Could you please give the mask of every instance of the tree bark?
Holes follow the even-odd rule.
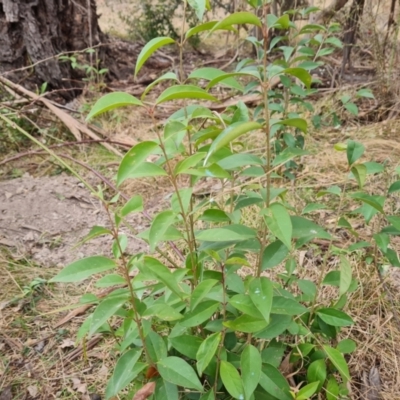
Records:
[[[85,70],[72,67],[70,62],[60,62],[57,56],[63,53],[71,55],[75,52],[81,52],[80,60],[82,64],[92,65],[97,68],[108,68],[108,78],[126,79],[132,75],[134,64],[142,45],[120,40],[114,40],[102,32],[99,26],[95,0],[0,0],[0,74],[4,74],[7,78],[24,85],[31,90],[47,81],[48,89],[55,90],[67,101],[75,97],[83,87],[82,78],[86,76]],[[169,65],[170,61],[153,58],[153,67],[165,67]],[[95,47],[95,53],[91,55],[83,50]]]

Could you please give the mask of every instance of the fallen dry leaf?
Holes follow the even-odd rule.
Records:
[[[71,340],[73,339],[68,338],[66,339],[64,339],[60,346],[60,348],[64,348],[75,347],[75,341]]]
[[[27,387],[27,391],[28,390],[30,396],[34,398],[38,396],[39,393],[38,388],[36,385],[31,385]]]
[[[153,394],[156,386],[156,383],[154,382],[148,382],[150,383],[145,384],[141,389],[137,391],[133,398],[133,400],[145,400]]]

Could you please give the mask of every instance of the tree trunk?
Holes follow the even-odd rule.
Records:
[[[0,0],[0,74],[4,74],[7,78],[20,83],[32,90],[47,81],[48,89],[54,90],[66,100],[70,100],[78,94],[83,87],[82,78],[86,76],[85,70],[72,67],[70,62],[60,61],[57,56],[63,53],[71,56],[75,52],[82,52],[78,62],[98,68],[107,68],[109,78],[127,79],[132,74],[137,55],[141,48],[141,44],[134,44],[120,40],[113,40],[103,33],[99,27],[95,0]],[[170,63],[165,60],[158,60],[159,67],[166,67]],[[95,53],[90,54],[84,51],[89,48],[95,48]]]

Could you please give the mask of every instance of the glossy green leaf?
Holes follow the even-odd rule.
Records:
[[[188,335],[181,335],[183,336],[170,337],[169,340],[173,348],[185,356],[189,358],[194,360],[196,359],[196,355],[203,341],[200,337]]]
[[[202,152],[198,152],[182,160],[177,163],[174,169],[174,174],[175,176],[179,174],[185,173],[188,169],[195,167],[201,160],[203,160],[206,155],[206,153]]]
[[[267,393],[271,395],[275,398],[281,400],[294,400],[290,393],[290,387],[286,379],[280,372],[278,369],[269,364],[264,364],[262,370],[260,381],[261,386]]]
[[[118,108],[131,105],[143,106],[142,102],[133,96],[127,93],[123,92],[114,92],[105,95],[100,98],[95,104],[92,108],[86,119],[87,121],[96,116],[105,112]]]
[[[319,382],[312,382],[314,383],[310,383],[300,389],[298,393],[297,392],[295,400],[307,400],[311,398],[317,391],[319,384]]]
[[[340,258],[340,279],[339,294],[340,296],[346,293],[350,287],[352,280],[352,269],[350,264],[348,260],[345,256],[341,255]]]
[[[210,156],[220,149],[227,145],[240,136],[244,134],[254,130],[261,129],[262,125],[256,122],[238,122],[229,126],[221,132],[218,136],[213,142],[210,147],[206,158],[203,165],[206,165]]]
[[[346,148],[348,164],[350,166],[354,164],[363,154],[365,150],[365,146],[360,143],[352,140],[347,141],[347,150]]]
[[[265,215],[265,219],[267,226],[272,233],[285,244],[288,249],[291,249],[292,229],[292,223],[289,214],[287,210],[282,204],[278,203],[273,203],[266,211],[269,215]]]
[[[337,350],[329,346],[325,345],[322,345],[323,349],[327,355],[329,359],[336,368],[340,374],[344,382],[351,380],[351,379],[347,363],[343,355]]]
[[[160,241],[166,231],[174,222],[176,217],[174,212],[170,210],[166,210],[156,215],[151,224],[149,236],[150,252],[154,252],[157,245]]]
[[[199,376],[201,376],[206,367],[208,366],[215,354],[219,346],[222,336],[221,332],[217,332],[209,336],[204,340],[200,346],[196,355],[197,364],[196,365]]]
[[[257,234],[255,230],[244,225],[234,224],[236,225],[228,225],[222,228],[213,228],[205,230],[199,232],[195,235],[198,240],[215,242],[226,241],[242,241],[250,239],[255,238]]]
[[[361,164],[355,164],[351,169],[351,171],[356,179],[360,189],[362,189],[365,183],[367,174],[367,169],[365,165]]]
[[[255,318],[255,319],[259,319],[262,320],[263,316],[260,311],[256,308],[250,297],[250,296],[243,294],[238,294],[231,296],[228,302],[231,305],[235,308],[243,313]]]
[[[326,366],[325,361],[324,359],[320,359],[315,361],[314,361],[308,366],[307,371],[307,381],[311,383],[311,382],[315,382],[317,383],[317,387],[316,391],[322,390],[321,389],[326,379],[327,375],[327,370]]]
[[[331,235],[315,223],[303,217],[291,216],[291,220],[293,229],[293,233],[292,234],[293,238],[303,238],[307,237],[314,238],[330,239]]]
[[[251,299],[255,306],[262,315],[264,317],[265,321],[269,323],[269,319],[271,311],[272,306],[273,292],[273,284],[268,278],[264,277],[255,278],[250,282],[249,289],[249,294]]]
[[[289,250],[286,245],[281,242],[280,240],[276,240],[268,245],[264,250],[262,258],[262,270],[270,269],[278,265],[285,259],[289,252]]]
[[[112,269],[116,267],[116,262],[108,258],[101,256],[92,256],[94,257],[89,257],[79,260],[68,265],[58,273],[55,277],[51,278],[49,282],[60,282],[64,283],[69,282],[78,282],[88,278],[94,274],[106,271]]]
[[[233,25],[245,24],[249,24],[261,27],[261,22],[259,18],[253,13],[249,12],[237,12],[231,14],[227,17],[217,23],[210,31],[211,33],[218,29],[224,29]]]
[[[186,32],[185,37],[187,39],[199,33],[212,30],[216,30],[218,29],[236,31],[232,26],[221,27],[216,29],[212,29],[219,23],[219,21],[210,21],[199,25],[198,25],[190,29]]]
[[[260,331],[265,328],[268,324],[265,319],[261,319],[255,318],[249,315],[244,314],[236,319],[231,321],[224,322],[225,326],[233,330],[248,333],[252,333]]]
[[[206,279],[198,284],[193,291],[190,300],[190,310],[191,310],[195,309],[200,302],[205,298],[210,291],[218,282],[216,279]]]
[[[143,211],[143,200],[141,196],[137,195],[135,195],[129,200],[125,204],[122,208],[121,211],[121,216],[124,217],[128,215],[129,214]]]
[[[202,79],[206,80],[211,81],[216,78],[227,76],[226,72],[216,68],[210,67],[203,67],[205,68],[200,68],[193,71],[188,77],[188,79]],[[244,90],[243,86],[239,83],[231,76],[226,77],[221,80],[223,84],[229,87],[242,91]],[[213,86],[207,86],[207,90],[208,89]]]
[[[288,75],[295,77],[301,81],[307,88],[310,88],[312,82],[312,78],[309,72],[303,68],[293,67],[295,68],[288,68],[283,70],[282,73]],[[304,131],[303,129],[297,126],[296,126],[297,128],[302,130],[305,134],[307,130],[307,127],[306,127]],[[301,126],[304,127],[303,123]],[[296,125],[291,125],[291,126],[295,126]],[[302,121],[306,122],[305,120]],[[306,125],[307,126],[307,122]]]
[[[136,77],[142,67],[147,60],[154,52],[160,48],[169,44],[176,43],[174,42],[176,41],[169,37],[158,37],[149,41],[142,49],[137,59],[135,69],[135,77]]]
[[[210,318],[216,312],[220,305],[220,303],[212,300],[208,300],[200,303],[197,307],[190,311],[185,313],[184,319],[180,321],[180,325],[186,327],[192,327],[197,326],[201,324]]]
[[[169,269],[156,259],[145,255],[144,260],[144,268],[148,270],[152,273],[163,283],[174,293],[180,298],[185,297],[179,285],[176,280],[175,276],[173,275]]]
[[[219,101],[216,97],[210,94],[206,91],[194,85],[175,85],[177,86],[172,86],[164,90],[159,96],[156,101],[157,105],[171,100],[186,99],[193,99],[213,101]]]
[[[295,300],[286,297],[280,296],[274,296],[273,299],[271,312],[275,314],[297,315],[305,313],[308,309],[301,304]]]
[[[170,80],[175,81],[173,82],[178,82],[178,78],[176,74],[173,72],[167,72],[149,84],[144,91],[141,96],[142,101],[147,94],[154,86],[163,81]]]
[[[172,356],[171,357],[167,357],[161,360],[157,363],[158,371],[163,379],[169,382],[174,384],[185,388],[194,389],[198,391],[203,392],[203,387],[198,377],[192,367],[184,360],[178,357]]]
[[[91,320],[90,329],[88,335],[90,336],[97,332],[97,330],[125,304],[129,297],[129,292],[124,292],[118,295],[111,295],[105,298],[96,308],[94,312]]]
[[[250,399],[254,391],[257,387],[259,383],[261,375],[261,371],[262,363],[261,355],[258,349],[252,345],[248,343],[242,352],[240,362],[240,366],[242,377],[243,386],[245,394],[245,399]]]
[[[317,310],[317,314],[325,323],[329,325],[338,327],[349,326],[355,323],[352,319],[350,319],[352,318],[342,311],[332,308],[322,308]]]
[[[109,399],[117,394],[136,378],[136,377],[144,368],[147,364],[139,363],[137,362],[141,356],[142,350],[138,351],[137,349],[133,349],[128,351],[119,358],[117,362],[113,373],[107,385],[105,395],[106,399]]]
[[[226,361],[221,361],[220,368],[220,373],[221,379],[226,389],[231,396],[236,399],[243,400],[244,398],[244,391],[242,381],[238,371],[232,364]]]

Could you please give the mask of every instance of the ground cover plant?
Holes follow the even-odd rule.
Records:
[[[150,228],[136,235],[149,243],[149,253],[126,254],[127,238],[123,227],[126,216],[143,211],[143,199],[137,195],[122,201],[118,195],[107,201],[100,189],[96,195],[102,201],[109,216],[111,226],[94,226],[85,241],[104,234],[111,236],[113,257],[95,256],[76,261],[61,271],[51,282],[76,282],[107,271],[96,283],[97,288],[120,286],[102,299],[87,293],[81,301],[96,306],[79,330],[78,339],[83,341],[99,332],[115,337],[118,357],[106,390],[106,399],[128,390],[127,399],[136,391],[136,398],[268,399],[351,398],[348,359],[356,348],[355,341],[346,338],[346,331],[356,323],[348,312],[349,303],[359,284],[352,270],[353,258],[379,271],[385,265],[400,266],[397,254],[391,246],[391,238],[400,232],[395,199],[400,183],[389,179],[383,163],[361,161],[365,146],[353,140],[335,144],[333,151],[345,152],[347,161],[342,184],[317,188],[298,202],[295,176],[305,167],[299,160],[309,154],[304,144],[309,125],[305,117],[314,108],[307,98],[314,93],[311,72],[322,64],[321,58],[342,45],[334,35],[338,26],[307,25],[297,29],[290,19],[291,11],[279,18],[268,13],[268,7],[255,1],[248,3],[254,8],[262,7],[262,18],[251,12],[237,12],[217,21],[201,23],[208,3],[199,0],[186,3],[196,11],[200,24],[184,32],[180,38],[158,37],[148,42],[138,57],[135,75],[155,51],[167,45],[178,45],[181,61],[177,72],[168,72],[149,85],[140,99],[122,92],[108,94],[98,100],[89,113],[88,120],[123,106],[143,107],[152,116],[159,105],[174,101],[182,105],[154,135],[154,139],[141,142],[127,152],[118,169],[116,180],[118,187],[130,179],[167,177],[173,190],[170,207],[153,216]],[[208,67],[195,69],[186,77],[183,67],[184,44],[195,34],[231,29],[244,24],[257,26],[263,32],[263,41],[247,38],[257,49],[257,59],[243,59],[232,73]],[[217,101],[213,89],[218,83],[242,93],[262,93],[262,103],[253,111],[241,102],[219,113],[207,108],[207,102]],[[308,252],[321,242],[325,247],[316,279],[310,279],[298,256],[299,252]],[[215,196],[198,200],[194,195],[194,186],[207,178],[219,181],[220,192]],[[311,216],[322,209],[331,211],[333,223],[330,227],[317,224]],[[157,84],[168,82],[169,86],[150,105],[145,98]],[[371,193],[367,183],[378,175],[383,177],[383,192]],[[358,234],[353,222],[358,215],[371,228],[367,236]],[[345,246],[336,246],[337,231],[343,231],[351,238]],[[341,99],[348,112],[357,113],[357,107],[347,97]],[[256,139],[263,152],[251,151],[252,138]],[[372,97],[371,91],[360,89],[357,96]],[[285,39],[297,36],[296,45],[288,46]],[[282,183],[292,181],[292,189],[288,191]],[[311,8],[300,11],[305,15],[316,10]],[[270,40],[272,29],[280,34]]]

